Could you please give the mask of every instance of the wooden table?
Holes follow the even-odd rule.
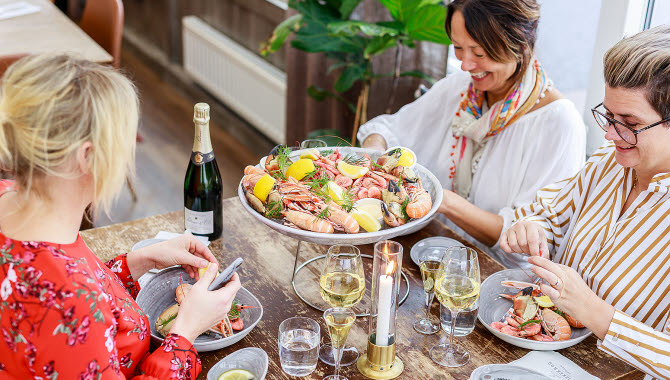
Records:
[[[112,61],[112,56],[101,47],[63,13],[49,0],[22,0],[42,7],[39,12],[7,19],[0,20],[0,56],[28,53],[33,54],[52,52],[71,53],[82,58],[101,63],[107,63]],[[18,0],[0,0],[1,6]]]
[[[211,243],[211,249],[223,265],[240,256],[245,260],[239,271],[244,286],[259,298],[264,307],[264,318],[242,341],[228,348],[202,354],[203,371],[199,378],[205,379],[207,371],[219,360],[238,349],[246,347],[260,347],[269,354],[270,364],[267,379],[291,379],[281,369],[278,353],[278,326],[284,319],[296,316],[304,316],[318,320],[322,327],[322,341],[327,334],[321,313],[301,302],[293,292],[290,284],[297,241],[280,234],[260,223],[245,211],[236,197],[224,201],[224,237]],[[468,379],[472,371],[483,364],[506,363],[524,356],[528,351],[505,343],[491,334],[479,323],[472,334],[464,338],[455,338],[458,342],[464,344],[471,354],[471,361],[466,365],[456,369],[447,369],[433,363],[427,354],[430,347],[447,338],[443,332],[428,337],[417,333],[412,329],[412,321],[424,311],[424,297],[419,269],[410,259],[409,249],[421,239],[433,236],[444,236],[462,240],[459,236],[435,219],[427,227],[411,235],[396,238],[404,247],[403,270],[410,280],[410,294],[407,300],[398,310],[398,340],[397,353],[404,363],[405,371],[398,379]],[[88,246],[104,261],[129,250],[137,241],[153,237],[160,231],[183,232],[183,212],[174,212],[129,222],[85,231],[81,233]],[[643,377],[639,371],[597,349],[595,336],[590,336],[584,342],[559,352],[590,373],[604,379],[637,379]],[[367,318],[358,318],[346,343],[356,346],[360,352],[365,352],[368,326]],[[482,279],[504,267],[483,253],[479,257]],[[301,257],[306,259],[324,253],[328,247],[311,244],[302,244]],[[324,375],[332,373],[333,369],[319,362],[316,371],[306,379],[321,379]],[[352,380],[364,378],[353,365],[343,368],[342,374]],[[303,270],[308,277],[310,270],[314,278],[303,285],[316,291],[318,267]],[[359,247],[363,254],[372,254],[372,244]],[[432,313],[440,313],[435,301]]]

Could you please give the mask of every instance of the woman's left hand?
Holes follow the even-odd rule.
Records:
[[[198,269],[207,267],[210,262],[217,262],[217,260],[208,248],[199,240],[190,234],[185,234],[178,237],[143,248],[129,253],[127,258],[129,268],[133,277],[137,279],[143,274],[150,269],[162,269],[176,265],[181,265],[187,272],[191,278],[199,279]]]

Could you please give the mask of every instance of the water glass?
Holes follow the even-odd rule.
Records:
[[[459,312],[455,322],[454,334],[453,335],[457,337],[467,336],[474,330],[478,313],[478,299],[473,305]],[[445,333],[449,334],[451,330],[451,311],[445,306],[440,303],[440,317],[441,327]]]
[[[291,376],[302,377],[311,374],[316,368],[317,363],[320,338],[320,327],[318,323],[312,319],[301,317],[295,317],[284,320],[279,327],[279,353],[281,365],[284,372]]]

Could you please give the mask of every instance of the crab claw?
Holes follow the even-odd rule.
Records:
[[[381,206],[383,219],[385,223],[391,227],[396,227],[405,224],[406,220],[402,217],[402,213],[401,206],[397,203],[393,202],[388,205],[382,201]]]
[[[506,281],[501,281],[501,285],[505,287],[521,290],[525,288],[530,287],[534,290],[538,290],[540,289],[539,285],[538,285],[531,283],[519,281],[508,280]]]

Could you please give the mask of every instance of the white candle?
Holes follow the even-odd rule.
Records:
[[[376,346],[387,346],[389,338],[389,331],[391,320],[391,308],[393,284],[393,279],[389,274],[393,274],[393,262],[391,261],[387,267],[386,275],[380,276],[379,287],[378,313],[376,331]]]

